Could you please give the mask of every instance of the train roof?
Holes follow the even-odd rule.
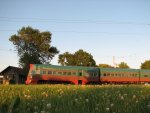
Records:
[[[148,69],[129,69],[115,68],[100,68],[101,72],[105,72],[103,71],[108,72],[139,72],[146,73],[150,73],[150,70]]]
[[[30,64],[34,66],[35,66],[36,69],[39,68],[37,69],[42,68],[50,68],[57,69],[60,70],[58,69],[63,70],[97,70],[99,69],[95,67],[91,67],[79,66],[61,66],[57,65],[43,64]]]
[[[115,71],[120,72],[139,72],[140,69],[128,69],[116,68],[100,68],[101,71],[104,72],[102,71],[113,72],[117,72]]]
[[[150,70],[142,69],[129,69],[115,68],[106,68],[96,67],[92,67],[78,66],[63,66],[57,65],[43,64],[30,64],[33,65],[36,69],[43,68],[51,68],[56,69],[60,70],[58,69],[63,70],[91,70],[96,71],[100,69],[101,72],[105,72],[103,71],[108,72],[139,72],[139,71],[143,72],[150,73]]]
[[[148,69],[141,69],[141,72],[145,72],[150,73],[150,70]]]

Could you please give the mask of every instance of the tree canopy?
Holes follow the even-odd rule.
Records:
[[[118,68],[131,68],[126,64],[128,63],[122,62],[118,65]]]
[[[19,59],[19,63],[21,67],[25,68],[31,63],[39,63],[37,64],[44,63],[50,63],[51,60],[58,52],[57,48],[50,45],[51,41],[51,37],[52,35],[51,33],[47,31],[41,32],[37,29],[33,29],[32,27],[22,27],[18,32],[18,33],[11,36],[9,40],[15,45],[15,48],[18,53]]]
[[[141,64],[141,69],[150,69],[150,60],[146,60],[145,62]]]
[[[99,64],[98,67],[105,68],[114,68],[110,65],[106,64]]]
[[[92,55],[91,54],[86,52],[81,49],[79,50],[73,54],[69,53],[70,52],[66,52],[64,53],[59,55],[58,63],[62,64],[60,65],[65,65],[70,66],[68,65],[72,66],[70,65],[75,66],[95,66],[96,65],[95,60],[94,60]]]

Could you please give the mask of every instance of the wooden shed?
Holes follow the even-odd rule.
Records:
[[[0,83],[5,84],[21,84],[25,82],[25,76],[23,74],[23,70],[21,68],[10,66],[9,66],[3,70],[0,74]]]

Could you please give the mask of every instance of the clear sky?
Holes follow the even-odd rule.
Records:
[[[0,64],[0,71],[10,65],[14,66],[18,66],[18,59],[17,54],[14,50],[14,46],[9,40],[10,36],[17,33],[17,30],[21,29],[23,26],[27,27],[28,25],[41,31],[50,31],[52,34],[52,45],[57,47],[61,53],[67,52],[73,53],[77,50],[82,49],[92,54],[97,64],[106,63],[112,65],[112,59],[115,55],[115,63],[119,63],[122,61],[126,62],[131,68],[139,68],[142,62],[150,59],[150,0],[0,0]],[[57,64],[57,56],[50,62],[53,64]]]

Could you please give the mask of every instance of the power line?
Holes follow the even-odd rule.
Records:
[[[112,24],[123,25],[121,24],[126,25],[150,25],[150,23],[138,22],[132,22],[118,21],[109,21],[95,20],[87,20],[81,19],[83,20],[79,19],[81,20],[69,19],[48,19],[44,18],[46,19],[42,18],[23,18],[9,17],[0,17],[0,21],[13,22],[46,22],[61,23],[80,23],[84,24],[85,23],[100,24]]]
[[[150,27],[150,24],[148,23],[144,23],[130,22],[126,22],[112,21],[108,21],[92,20],[77,20],[73,19],[75,20],[59,19],[52,19],[36,18],[24,18],[8,17],[0,17],[0,21],[13,22],[47,22],[62,23],[88,23],[103,24],[116,24],[120,25],[118,24],[122,25],[120,24],[131,25],[149,25]],[[147,33],[121,33],[107,32],[91,31],[71,31],[65,30],[67,31],[53,31],[51,32],[56,32],[71,33],[90,33],[101,34],[116,35],[114,34],[121,35],[126,34],[126,35],[130,34],[128,35],[144,35]],[[17,31],[19,30],[7,29],[0,29],[0,31],[4,32],[13,31]],[[148,32],[147,34],[149,35]]]
[[[53,30],[49,32],[55,33],[54,32],[58,33],[56,32],[61,33],[70,33],[83,34],[101,34],[114,35],[150,35],[150,33],[126,33],[128,32],[124,33],[122,33],[118,32],[120,33],[114,32],[107,32],[93,31],[68,31],[70,30],[63,31],[59,30],[61,31],[59,31]],[[4,32],[15,31],[19,31],[18,30],[10,29],[0,29],[0,33],[1,31]]]
[[[11,49],[4,49],[0,48],[0,51],[8,52],[12,52],[16,53],[16,51]]]

